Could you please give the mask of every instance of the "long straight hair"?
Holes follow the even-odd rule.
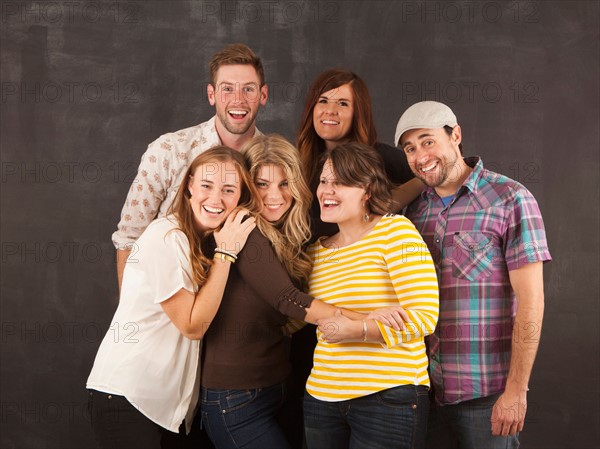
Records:
[[[304,109],[301,119],[297,140],[297,144],[306,178],[310,186],[314,187],[320,171],[319,163],[321,156],[326,150],[325,141],[316,133],[313,122],[313,111],[321,95],[326,92],[346,84],[350,86],[353,96],[353,114],[352,125],[347,137],[348,141],[362,143],[370,146],[374,145],[377,139],[377,135],[373,119],[371,100],[367,86],[359,76],[350,71],[339,69],[331,69],[320,74],[313,82],[308,92]]]
[[[212,264],[213,249],[208,246],[208,238],[216,229],[200,233],[194,228],[194,214],[190,202],[191,194],[189,190],[189,186],[193,176],[201,166],[212,163],[224,163],[231,162],[235,167],[240,180],[241,194],[237,207],[248,209],[254,215],[258,215],[262,205],[257,200],[258,194],[245,166],[244,160],[240,153],[226,146],[216,146],[202,153],[193,160],[186,172],[173,203],[169,209],[169,213],[175,214],[178,224],[178,229],[185,234],[189,242],[193,279],[198,291],[206,281],[209,268]]]

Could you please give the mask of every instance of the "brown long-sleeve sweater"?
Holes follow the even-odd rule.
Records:
[[[236,263],[232,266],[220,308],[204,337],[204,354],[202,366],[202,386],[206,388],[229,389],[244,389],[266,387],[283,381],[290,374],[289,351],[289,338],[283,335],[282,327],[287,321],[287,316],[303,320],[313,298],[297,289],[291,281],[285,269],[278,260],[268,239],[256,228],[250,235]]]

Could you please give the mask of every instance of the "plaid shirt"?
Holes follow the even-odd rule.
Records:
[[[429,337],[430,376],[437,402],[441,404],[452,404],[503,392],[510,365],[512,332],[516,310],[516,298],[510,283],[509,272],[529,263],[551,260],[546,240],[544,225],[537,203],[531,193],[521,184],[504,176],[484,169],[481,159],[474,157],[464,161],[474,169],[446,208],[433,188],[428,188],[409,207],[406,214],[420,232],[428,246],[435,264],[440,288],[440,311],[438,324],[434,334]]]

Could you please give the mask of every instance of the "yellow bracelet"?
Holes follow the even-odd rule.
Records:
[[[236,261],[235,258],[227,254],[216,252],[214,255],[213,259],[219,259],[224,261],[228,261],[233,264]]]

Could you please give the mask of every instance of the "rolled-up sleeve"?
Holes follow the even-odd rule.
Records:
[[[151,143],[142,157],[136,177],[132,183],[122,210],[120,220],[115,231],[112,236],[113,243],[117,249],[129,249],[128,246],[135,242],[148,226],[157,216],[162,203],[166,197],[168,188],[172,183],[170,167],[172,163],[169,159],[169,146],[164,135],[157,140]]]

